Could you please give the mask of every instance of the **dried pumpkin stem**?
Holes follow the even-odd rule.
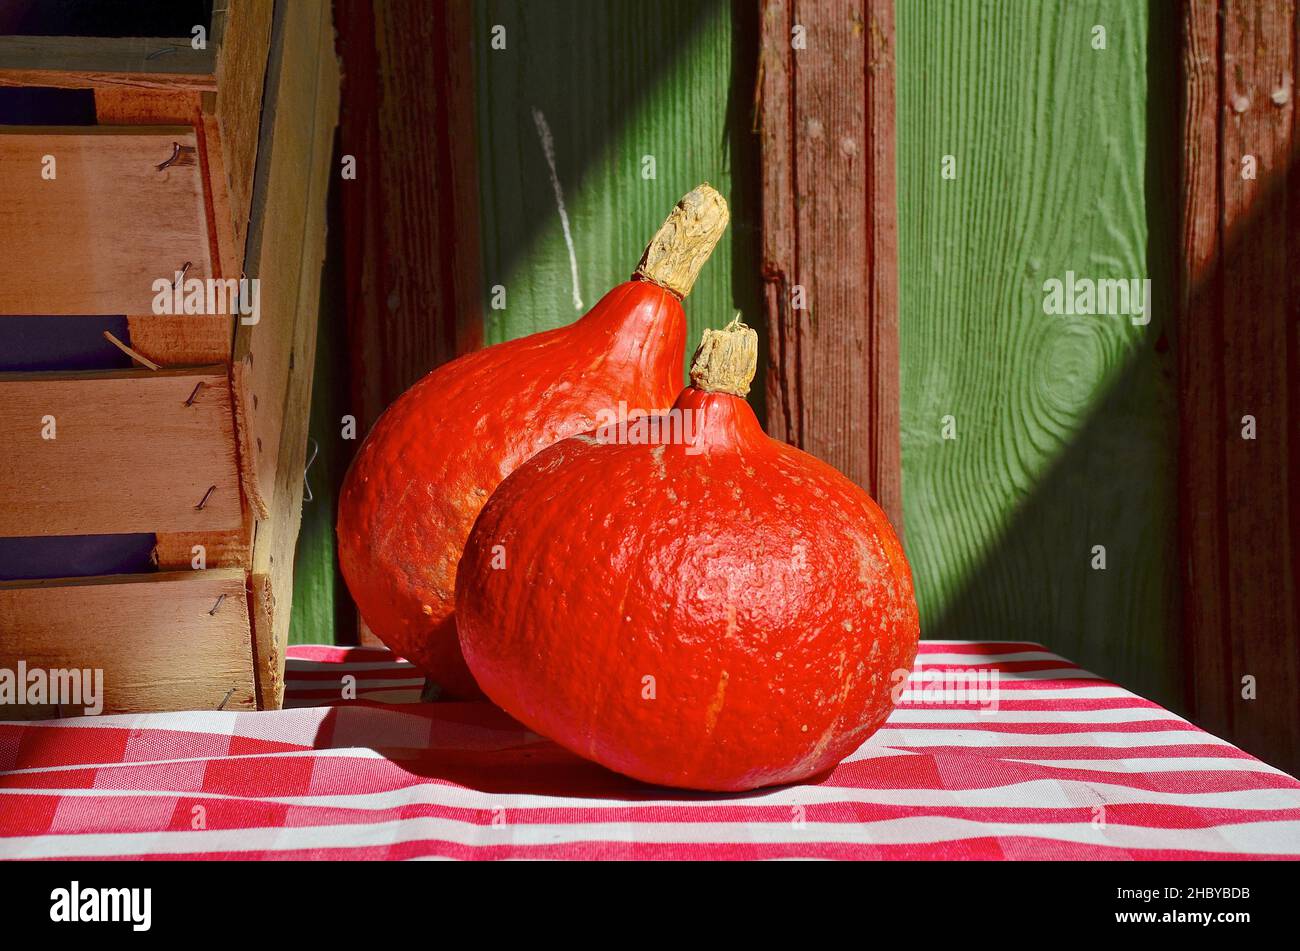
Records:
[[[729,211],[725,199],[707,183],[703,183],[684,196],[676,205],[647,247],[634,274],[668,289],[681,298],[688,295],[702,267],[709,257],[729,222]]]
[[[758,345],[756,332],[743,323],[738,314],[723,330],[705,329],[701,343],[692,360],[690,376],[693,385],[700,390],[727,393],[742,397],[747,395],[756,370]]]

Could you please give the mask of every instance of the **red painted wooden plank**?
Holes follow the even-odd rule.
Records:
[[[1287,291],[1296,262],[1288,257],[1288,231],[1294,236],[1298,226],[1286,218],[1294,144],[1294,0],[1224,0],[1222,21],[1221,192],[1223,215],[1223,312],[1224,406],[1228,429],[1224,447],[1229,630],[1234,650],[1234,679],[1256,677],[1258,700],[1237,700],[1233,733],[1240,745],[1285,765],[1300,762],[1300,706],[1295,695],[1300,679],[1300,607],[1296,600],[1294,565],[1297,536],[1288,485],[1300,472],[1291,471],[1297,420],[1289,418],[1288,326]],[[1243,416],[1256,419],[1257,438],[1242,439]],[[1246,156],[1254,156],[1258,166],[1257,179],[1242,175]]]
[[[764,301],[769,342],[769,360],[766,383],[767,428],[771,436],[800,446],[802,393],[798,349],[800,338],[797,313],[790,304],[797,245],[794,218],[794,129],[790,119],[794,96],[791,32],[793,23],[793,0],[774,0],[765,4],[762,12],[757,121],[761,124],[763,225],[762,238]]]
[[[475,147],[470,9],[465,1],[428,5],[389,0],[339,0],[336,6],[344,71],[341,152],[357,157],[356,180],[344,181],[342,193],[353,404],[363,433],[392,400],[430,369],[482,344],[477,167]]]
[[[1189,656],[1188,706],[1198,723],[1282,768],[1300,768],[1300,707],[1294,694],[1300,679],[1300,603],[1297,598],[1300,545],[1300,385],[1295,380],[1300,361],[1295,314],[1300,301],[1293,257],[1300,226],[1294,96],[1297,33],[1295,0],[1186,0],[1183,6],[1183,136],[1181,285],[1179,324],[1180,372],[1180,536],[1182,545],[1184,630]],[[1254,699],[1242,695],[1246,676],[1254,679]],[[1254,421],[1254,438],[1246,438],[1247,416]]]
[[[893,0],[871,0],[868,4],[867,75],[868,205],[866,210],[870,244],[870,304],[872,395],[869,428],[870,491],[901,534],[903,527],[900,398],[898,235],[896,202],[895,117],[895,41]]]
[[[429,5],[393,0],[337,0],[336,9],[344,76],[340,145],[342,154],[356,157],[356,179],[341,182],[352,412],[361,437],[394,399],[429,370],[482,345],[481,272],[470,4],[465,0]],[[362,643],[377,643],[362,624]]]
[[[1180,390],[1180,532],[1184,634],[1188,666],[1188,710],[1201,726],[1221,735],[1231,734],[1233,702],[1232,665],[1226,632],[1226,527],[1220,502],[1226,422],[1222,402],[1223,373],[1220,310],[1221,294],[1219,170],[1219,25],[1216,4],[1191,0],[1183,4],[1181,74],[1183,93],[1182,165],[1180,188],[1181,245],[1179,267],[1180,292],[1178,329]]]
[[[763,270],[770,354],[767,382],[768,427],[772,435],[819,455],[865,487],[901,529],[901,474],[898,413],[897,242],[894,158],[893,49],[893,0],[861,0],[848,4],[826,0],[776,0],[763,8],[759,89],[763,168]]]

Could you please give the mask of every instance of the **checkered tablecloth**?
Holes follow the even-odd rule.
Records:
[[[1030,642],[925,642],[902,705],[863,747],[818,782],[732,795],[685,793],[642,785],[592,765],[528,731],[486,703],[419,703],[420,676],[382,649],[295,647],[288,662],[288,710],[260,713],[208,712],[110,716],[0,725],[0,858],[758,858],[1007,859],[1300,857],[1300,783],[1160,707],[1097,677]],[[941,697],[936,672],[997,671],[997,709],[979,697]],[[358,700],[340,699],[353,686]]]

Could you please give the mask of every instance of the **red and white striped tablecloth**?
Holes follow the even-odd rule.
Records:
[[[850,758],[817,782],[733,795],[684,793],[641,785],[590,764],[526,730],[486,703],[418,703],[421,679],[409,666],[376,648],[293,647],[288,660],[288,708],[274,713],[206,712],[108,716],[0,725],[0,858],[612,858],[1119,859],[1300,857],[1300,782],[1157,706],[1029,642],[925,642],[907,694],[885,726]],[[935,671],[997,671],[997,711],[977,710],[978,703],[935,702]],[[359,700],[340,700],[342,690],[354,686]]]

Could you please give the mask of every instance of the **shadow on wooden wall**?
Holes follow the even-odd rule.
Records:
[[[970,637],[973,630],[1000,631],[1043,642],[1087,667],[1192,718],[1198,725],[1293,773],[1300,770],[1300,607],[1297,603],[1297,552],[1300,547],[1300,397],[1296,242],[1300,231],[1300,149],[1289,112],[1269,96],[1279,67],[1260,50],[1294,48],[1294,43],[1258,41],[1268,15],[1247,23],[1237,38],[1219,33],[1213,4],[1190,3],[1182,9],[1151,0],[1151,36],[1184,36],[1183,50],[1152,42],[1148,67],[1146,199],[1150,226],[1147,252],[1157,310],[1130,362],[1116,376],[1095,410],[1021,506],[1010,526],[924,636],[941,639]],[[1132,559],[1153,545],[1149,532],[1161,524],[1152,511],[1177,497],[1179,537],[1154,539],[1157,550],[1169,551],[1168,568],[1150,578],[1155,604],[1168,613],[1177,642],[1157,645],[1137,632],[1113,638],[1113,625],[1135,617],[1112,573],[1149,570]],[[1098,514],[1098,540],[1107,544],[1108,571],[1089,571],[1086,551],[1068,544],[1043,545],[1045,536],[1074,537],[1066,528],[1079,510]],[[1141,471],[1176,473],[1177,489],[1151,484],[1146,495],[1118,492],[1112,475],[1097,463],[1125,458]],[[1177,378],[1176,445],[1161,422],[1171,408],[1150,404],[1148,416],[1134,418],[1130,408],[1155,378]],[[1050,594],[1031,603],[1055,607],[1050,614],[1026,616],[1026,602],[1005,596],[1017,586]],[[1241,160],[1258,151],[1258,179],[1243,179]],[[1247,414],[1257,422],[1254,439],[1242,438]],[[1280,22],[1276,36],[1286,37],[1294,23]],[[1117,657],[1113,647],[1122,640],[1130,655]],[[1072,611],[1060,610],[1060,598],[1072,599]]]
[[[1189,711],[1198,723],[1292,773],[1300,772],[1300,388],[1300,145],[1294,100],[1300,25],[1294,0],[1187,0],[1182,7],[1181,269],[1180,354],[1180,493],[1184,636],[1189,658],[1187,685]]]

